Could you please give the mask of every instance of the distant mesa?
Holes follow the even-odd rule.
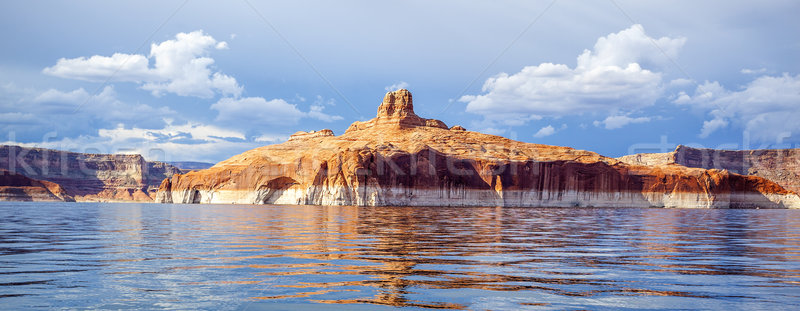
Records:
[[[287,142],[253,149],[225,160],[208,169],[173,175],[163,180],[156,195],[156,202],[172,203],[310,204],[317,205],[400,206],[607,207],[777,208],[800,208],[800,199],[797,194],[768,179],[755,175],[741,175],[728,170],[697,168],[677,164],[661,165],[604,157],[592,152],[563,147],[526,143],[466,130],[460,126],[449,128],[440,120],[422,118],[414,113],[413,98],[407,89],[387,93],[378,108],[376,118],[362,122],[355,122],[339,137],[329,130],[296,133]]]
[[[163,162],[147,161],[139,154],[100,154],[82,153],[36,148],[2,145],[0,149],[0,168],[8,169],[19,175],[47,184],[51,183],[59,185],[66,195],[55,195],[59,197],[70,197],[78,201],[127,201],[152,202],[160,181],[182,171],[176,167]],[[11,180],[23,181],[18,176]],[[36,201],[44,196],[32,197]]]
[[[757,176],[768,179],[795,193],[800,193],[800,149],[773,149],[751,150],[722,150],[693,148],[680,145],[673,151],[668,153],[647,153],[624,156],[617,159],[630,164],[654,166],[671,164],[697,168],[724,170],[737,174]]]

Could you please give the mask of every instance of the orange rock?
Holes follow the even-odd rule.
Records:
[[[620,157],[619,160],[636,165],[654,165],[652,166],[675,164],[689,167],[725,170],[738,174],[757,176],[768,179],[795,193],[800,193],[800,149],[771,149],[749,150],[722,150],[693,148],[681,145],[673,151],[668,153],[655,153],[637,154]]]
[[[176,175],[162,182],[156,197],[156,202],[195,203],[298,204],[371,206],[384,205],[423,206],[476,206],[565,207],[606,206],[621,207],[682,207],[727,208],[761,207],[765,208],[800,207],[800,197],[763,178],[675,165],[655,166],[630,165],[592,152],[563,147],[526,143],[471,131],[450,130],[444,124],[421,118],[414,113],[411,93],[405,89],[386,94],[375,119],[364,122],[354,122],[342,136],[316,136],[250,150],[219,163],[209,169]]]
[[[32,179],[20,174],[10,172],[0,168],[0,201],[75,201],[60,185],[51,182]]]

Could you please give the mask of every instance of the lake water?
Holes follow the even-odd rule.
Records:
[[[73,203],[1,203],[0,208],[0,309],[204,309],[223,310],[304,309],[308,310],[405,308],[500,309],[761,309],[776,310],[800,308],[800,210],[737,210],[587,209],[340,207]]]

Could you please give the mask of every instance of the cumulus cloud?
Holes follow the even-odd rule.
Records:
[[[227,124],[250,124],[259,123],[289,125],[297,123],[299,119],[306,115],[293,104],[290,104],[282,99],[267,100],[261,97],[247,97],[243,98],[223,98],[209,108],[219,111],[216,121]]]
[[[406,82],[402,81],[399,82],[385,87],[385,90],[388,92],[397,91],[395,90],[402,89],[407,89],[409,86],[410,85]]]
[[[552,135],[560,131],[567,129],[567,125],[566,124],[562,124],[560,128],[557,129],[551,125],[550,125],[543,127],[539,130],[532,136],[539,138],[540,138]]]
[[[550,125],[549,125],[542,128],[534,134],[534,138],[535,137],[539,138],[549,136],[555,133],[556,132],[555,128]]]
[[[616,116],[609,116],[602,121],[594,121],[593,124],[598,127],[602,125],[607,129],[616,129],[621,128],[629,124],[641,123],[645,123],[651,121],[651,118],[647,117],[642,117],[632,118],[628,116],[622,115]]]
[[[295,104],[291,104],[282,99],[277,99],[267,100],[261,97],[247,97],[245,98],[222,98],[217,103],[213,104],[210,108],[218,111],[217,122],[234,127],[248,126],[252,127],[254,124],[275,125],[291,125],[295,124],[302,118],[310,118],[326,122],[331,122],[341,120],[344,118],[337,115],[329,115],[324,112],[325,106],[332,105],[331,101],[325,102],[319,96],[308,112],[301,111]]]
[[[750,134],[750,138],[761,141],[771,141],[779,139],[787,134],[800,134],[800,110],[797,105],[800,101],[800,75],[784,74],[780,76],[761,76],[752,81],[738,91],[731,91],[717,82],[707,82],[697,87],[693,95],[681,92],[674,102],[680,105],[691,105],[692,107],[709,111],[710,120],[705,121],[699,135],[704,138],[708,137],[718,130],[734,125],[741,127]]]
[[[307,113],[308,117],[319,120],[325,122],[331,122],[341,120],[343,120],[343,117],[336,115],[330,115],[323,112],[325,106],[319,105],[312,105],[309,112]]]
[[[262,135],[254,138],[255,143],[256,142],[260,142],[277,143],[282,142],[288,140],[289,136],[284,135],[264,134]]]
[[[657,39],[647,36],[641,25],[634,25],[629,28],[598,39],[592,50],[586,50],[578,57],[575,69],[563,64],[544,63],[534,66],[527,66],[517,73],[513,74],[502,73],[485,81],[482,89],[485,94],[464,96],[458,100],[467,103],[466,111],[482,115],[487,119],[504,123],[508,115],[516,115],[515,122],[521,118],[550,117],[559,117],[587,112],[616,114],[622,111],[630,111],[654,104],[663,92],[662,74],[642,67],[654,68],[666,64],[671,57],[675,57],[685,42],[686,38],[670,38],[664,37]]]
[[[328,106],[335,106],[335,100],[331,99],[327,100],[320,96],[317,96],[314,103],[310,106],[310,110],[307,114],[308,117],[319,120],[325,122],[332,122],[340,120],[343,120],[343,117],[336,115],[330,115],[322,111]]]
[[[107,138],[113,144],[119,144],[139,140],[158,143],[183,141],[185,143],[194,142],[198,143],[246,140],[244,133],[215,126],[189,122],[181,125],[176,125],[169,123],[163,128],[159,129],[144,129],[135,127],[127,128],[121,125],[111,129],[99,129],[98,136],[102,138]]]
[[[73,137],[89,133],[96,133],[97,129],[111,127],[121,123],[144,128],[158,128],[164,126],[163,118],[173,117],[178,113],[167,107],[157,107],[140,103],[130,103],[119,99],[115,89],[111,86],[107,86],[99,93],[94,95],[81,88],[70,91],[64,91],[53,89],[33,92],[27,95],[13,96],[7,100],[0,101],[0,111],[4,111],[3,116],[9,118],[13,118],[14,122],[8,121],[0,122],[0,130],[7,133],[13,133],[17,139],[36,140],[53,133],[61,137]]]
[[[227,42],[219,42],[200,30],[189,33],[178,33],[175,38],[156,44],[152,44],[149,55],[116,53],[111,56],[101,56],[81,57],[69,59],[63,58],[58,60],[56,64],[43,70],[45,74],[66,78],[98,82],[112,81],[140,83],[142,89],[150,91],[157,96],[167,93],[173,93],[182,96],[192,96],[204,98],[211,98],[217,93],[234,96],[241,96],[242,88],[233,77],[217,72],[213,72],[211,68],[215,60],[208,56],[210,49],[228,49]],[[153,59],[153,67],[149,66]]]

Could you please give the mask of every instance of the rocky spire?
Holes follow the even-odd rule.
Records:
[[[391,92],[387,92],[383,100],[378,109],[377,116],[379,118],[399,119],[412,118],[420,118],[414,113],[413,106],[413,101],[412,94],[406,89],[401,89]]]
[[[356,121],[350,126],[346,132],[348,132],[370,128],[374,126],[389,126],[403,128],[408,128],[421,126],[447,129],[447,127],[442,121],[438,120],[421,118],[414,113],[412,94],[406,89],[400,89],[386,94],[378,109],[376,118],[363,122]]]

